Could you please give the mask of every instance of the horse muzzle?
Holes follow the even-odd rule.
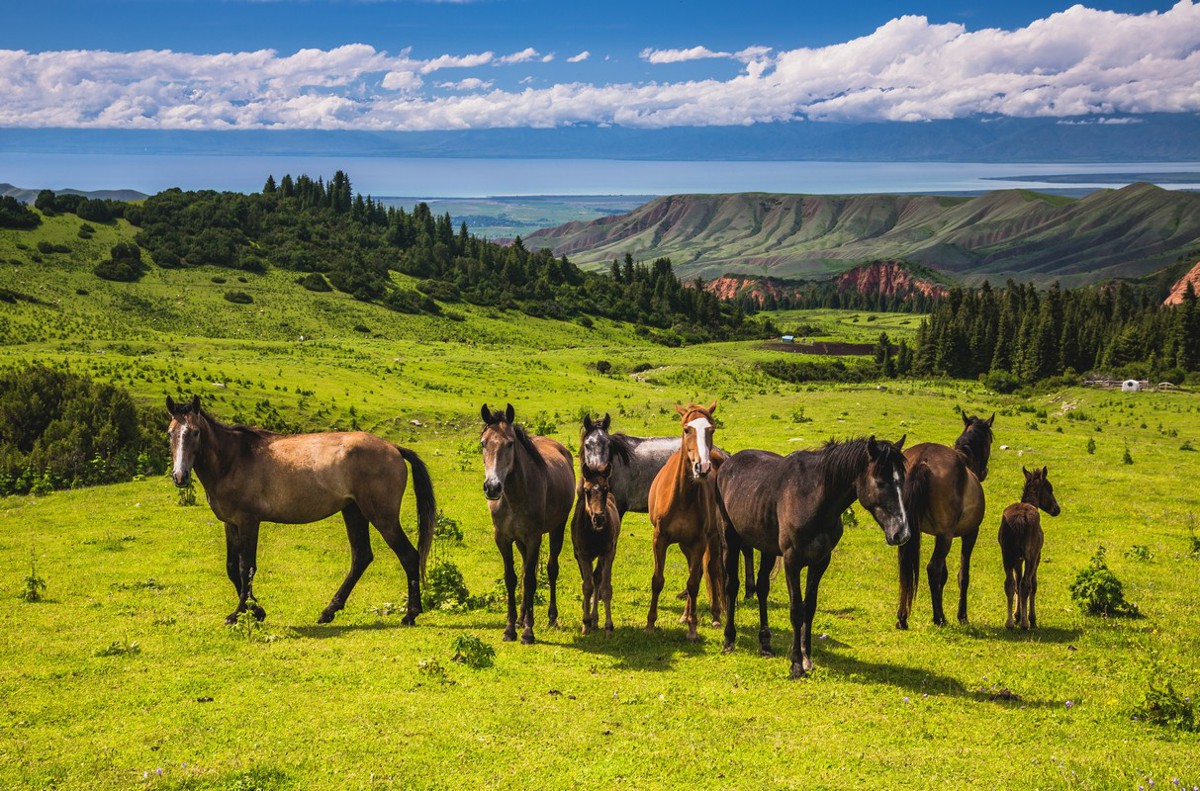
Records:
[[[174,483],[177,487],[182,488],[189,485],[191,478],[191,473],[189,471],[182,473],[172,472],[171,476]]]
[[[703,479],[707,477],[711,471],[712,468],[711,463],[695,462],[692,469],[694,478],[699,479]]]
[[[900,546],[905,544],[912,538],[912,530],[906,525],[899,530],[885,530],[885,539],[888,545],[893,546]]]
[[[497,482],[485,481],[483,485],[484,494],[487,499],[491,501],[495,501],[500,499],[503,493],[503,483]]]
[[[1057,517],[1061,512],[1060,506],[1055,502],[1052,509],[1048,509],[1047,512],[1051,517]]]
[[[607,526],[607,516],[600,514],[595,514],[591,516],[591,524],[593,529],[597,531],[604,530]]]

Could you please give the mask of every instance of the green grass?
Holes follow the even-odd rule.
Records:
[[[627,328],[599,320],[595,329],[451,305],[464,320],[403,316],[335,295],[311,295],[281,273],[246,277],[254,305],[229,305],[209,271],[152,272],[138,285],[105,284],[92,277],[82,253],[74,269],[28,263],[3,268],[0,286],[31,293],[47,304],[3,305],[0,365],[41,359],[123,385],[148,405],[198,392],[217,416],[253,419],[264,400],[288,420],[310,428],[358,425],[415,448],[429,464],[442,510],[462,523],[464,542],[435,546],[433,561],[455,562],[473,594],[491,591],[502,571],[485,504],[477,441],[479,403],[514,403],[520,419],[541,424],[574,449],[581,412],[613,413],[614,429],[657,434],[679,430],[674,401],[719,398],[717,442],[731,451],[755,446],[784,452],[858,434],[950,443],[962,426],[952,407],[999,416],[987,493],[989,506],[972,568],[969,626],[932,627],[924,573],[910,632],[895,632],[896,560],[873,521],[859,509],[824,581],[814,631],[816,672],[804,682],[787,680],[787,591],[775,580],[770,614],[777,658],[758,658],[754,609],[739,605],[738,652],[723,656],[719,631],[704,626],[700,645],[685,640],[681,602],[664,596],[658,634],[642,633],[649,601],[650,526],[644,514],[626,518],[614,572],[614,637],[580,636],[580,583],[567,540],[560,580],[561,630],[545,628],[545,605],[536,608],[538,645],[501,643],[504,615],[498,610],[426,612],[412,629],[400,627],[403,574],[377,536],[375,561],[332,626],[314,624],[349,567],[348,547],[340,518],[302,526],[264,525],[255,588],[269,616],[262,625],[223,626],[236,600],[224,572],[223,530],[205,505],[184,508],[166,476],[106,487],[0,500],[0,630],[0,787],[18,789],[448,788],[947,787],[1129,788],[1200,783],[1200,737],[1132,720],[1151,683],[1170,681],[1181,695],[1200,695],[1200,618],[1188,515],[1200,513],[1200,456],[1179,449],[1200,430],[1200,405],[1190,393],[1123,394],[1077,389],[1030,397],[998,397],[969,382],[888,382],[887,388],[782,384],[753,368],[767,353],[746,342],[668,350],[642,341]],[[1063,515],[1046,518],[1037,632],[1006,632],[1001,563],[995,537],[1001,508],[1020,497],[1021,466],[1048,465]],[[1067,587],[1101,543],[1141,620],[1086,617],[1071,603]],[[855,341],[909,318],[797,313]],[[463,635],[478,636],[496,651],[493,667],[476,669],[451,660]],[[42,602],[20,601],[32,551],[46,588]],[[683,556],[670,551],[666,591],[684,586]],[[606,377],[588,366],[601,358],[616,366]],[[1135,546],[1149,547],[1149,561],[1125,554]],[[989,700],[1007,687],[1020,701]],[[410,495],[402,519],[416,521]]]

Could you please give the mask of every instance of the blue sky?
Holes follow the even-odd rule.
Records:
[[[769,2],[604,2],[581,4],[527,0],[452,2],[324,0],[49,0],[11,4],[0,32],[0,127],[281,128],[408,130],[604,124],[637,127],[749,124],[802,119],[915,121],[987,115],[1072,117],[1200,111],[1200,6],[1192,2],[1091,2],[1087,4],[1008,2],[837,3]]]

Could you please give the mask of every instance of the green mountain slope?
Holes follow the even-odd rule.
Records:
[[[1102,190],[1078,200],[1017,190],[1000,190],[974,198],[886,195],[822,196],[758,194],[690,195],[661,197],[630,213],[585,223],[571,223],[532,234],[524,240],[529,248],[548,247],[581,263],[602,263],[629,253],[639,259],[670,255],[680,275],[710,277],[733,272],[785,277],[810,276],[846,270],[863,261],[899,258],[924,264],[971,282],[1013,278],[1043,282],[1057,279],[1071,285],[1114,277],[1144,275],[1200,244],[1200,194],[1166,190],[1147,184],[1136,184],[1117,190]]]

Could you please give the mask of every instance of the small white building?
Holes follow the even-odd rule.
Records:
[[[1139,392],[1142,388],[1141,383],[1137,380],[1133,379],[1128,379],[1123,382],[1121,386],[1122,392]]]
[[[790,344],[794,342],[794,335],[783,335],[780,340],[784,343]]]

